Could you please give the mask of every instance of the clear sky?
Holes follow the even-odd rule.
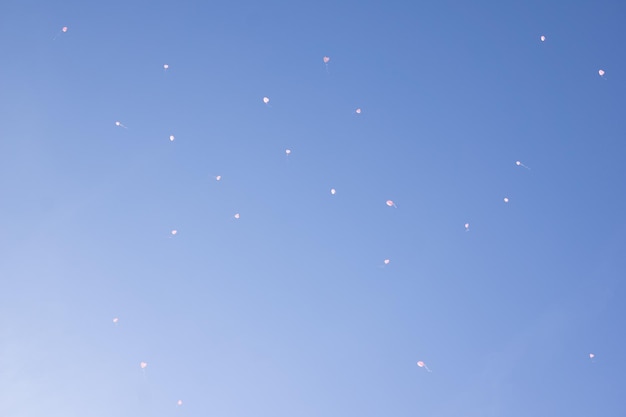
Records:
[[[219,417],[370,417],[624,416],[626,254],[626,57],[625,3],[620,1],[429,1],[106,1],[6,0],[0,8],[0,417],[214,416]]]

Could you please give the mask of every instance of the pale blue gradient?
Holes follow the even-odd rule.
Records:
[[[626,185],[626,61],[624,57],[626,5],[619,1],[435,2],[280,1],[182,2],[117,1],[103,2],[8,0],[0,8],[0,403],[2,417],[283,416],[435,417],[624,416],[625,355]],[[433,372],[415,365],[421,359]]]

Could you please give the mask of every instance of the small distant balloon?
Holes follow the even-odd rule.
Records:
[[[173,236],[174,236],[178,233],[176,229],[172,229],[174,230],[171,230],[170,234]]]
[[[141,369],[146,369],[147,365],[148,365],[147,362],[141,362],[140,365]]]
[[[268,97],[263,97],[263,102],[266,104],[268,104],[270,100]]]
[[[290,155],[291,154],[291,150],[290,149],[286,149],[285,151],[286,155]]]
[[[591,358],[592,360],[595,356],[595,354],[591,353],[589,355],[590,360]]]
[[[503,201],[506,203],[510,202],[509,201],[509,198],[508,197],[504,197]]]
[[[164,70],[166,70],[170,67],[169,66],[168,64],[164,64],[163,66]]]
[[[175,140],[175,136],[174,135],[170,135],[169,138],[170,141],[174,141]]]
[[[390,263],[390,259],[385,259],[384,262],[385,265],[388,265]]]
[[[326,56],[323,57],[323,62],[326,64],[328,64],[330,60],[330,57]]]
[[[220,181],[221,179],[221,175],[218,175],[215,177],[217,181]]]
[[[543,43],[546,39],[546,38],[543,34],[540,38]]]
[[[605,71],[601,69],[598,71],[599,76],[603,77],[605,75]]]
[[[182,406],[183,403],[182,400],[178,400],[177,403],[178,406]]]
[[[234,216],[235,219],[239,219],[240,218],[240,214],[238,213],[237,212]]]
[[[114,324],[117,324],[119,322],[119,318],[118,317],[114,317],[116,318],[112,318],[114,319],[112,320]]]
[[[397,208],[396,204],[391,200],[387,200],[386,203],[387,206]]]
[[[431,372],[431,371],[423,361],[418,361],[417,364],[420,367],[425,369],[429,372]]]
[[[64,26],[53,38],[54,41],[61,33],[66,33],[68,31],[68,27],[66,26]]]
[[[520,161],[516,161],[516,165],[519,166],[523,167],[529,170],[531,169],[525,165]]]
[[[116,121],[115,124],[116,126],[121,127],[126,129],[127,127],[119,121]]]
[[[469,231],[470,224],[469,223],[465,223],[464,227],[466,231]]]
[[[330,192],[333,196],[334,195],[336,194],[336,190],[333,188],[331,188]]]
[[[362,111],[361,108],[357,108],[355,111],[356,114],[361,114]]]

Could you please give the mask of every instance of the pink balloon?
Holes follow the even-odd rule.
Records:
[[[431,372],[431,371],[426,364],[422,361],[418,361],[417,364],[420,367],[425,369],[429,372]]]
[[[328,56],[324,56],[323,59],[323,61],[326,65],[330,60],[330,58]]]
[[[605,72],[604,70],[600,69],[598,72],[598,73],[601,77],[604,76]]]
[[[68,27],[66,26],[65,25],[62,29],[62,33],[63,31],[64,33],[68,31]]]

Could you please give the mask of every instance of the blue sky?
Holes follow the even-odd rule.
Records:
[[[624,415],[624,272],[626,268],[625,117],[624,5],[619,2],[421,2],[195,2],[52,2],[7,0],[0,8],[0,115],[0,416],[193,416],[452,416]],[[432,372],[415,365],[423,360]]]

